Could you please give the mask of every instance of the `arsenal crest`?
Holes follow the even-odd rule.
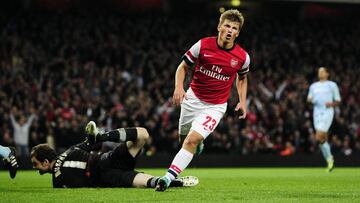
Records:
[[[231,67],[235,68],[233,67],[237,66],[238,62],[236,59],[231,59],[231,63],[230,61]]]

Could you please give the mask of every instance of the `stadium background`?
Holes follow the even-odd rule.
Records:
[[[28,147],[48,141],[60,152],[83,139],[84,126],[88,120],[95,120],[104,130],[130,126],[145,126],[152,136],[139,163],[140,167],[166,167],[179,148],[177,133],[179,110],[171,105],[175,71],[183,53],[200,38],[216,34],[216,27],[221,8],[235,7],[244,13],[246,21],[238,41],[251,54],[251,71],[249,75],[248,112],[246,121],[238,120],[233,110],[236,103],[236,97],[230,99],[227,113],[215,132],[205,141],[205,149],[200,159],[193,160],[192,166],[220,167],[225,166],[320,166],[324,164],[314,137],[311,119],[311,110],[305,101],[309,84],[315,80],[318,65],[330,67],[331,79],[338,83],[343,101],[331,127],[330,141],[338,166],[360,166],[360,137],[359,82],[360,35],[359,6],[355,1],[318,1],[314,2],[288,1],[259,1],[243,0],[238,7],[231,4],[239,1],[183,1],[159,0],[113,1],[56,0],[1,1],[0,28],[0,145],[15,145],[12,126],[9,117],[11,111],[17,118],[35,113],[38,117],[33,121],[28,140]],[[29,160],[25,155],[21,158],[22,168],[31,168]]]

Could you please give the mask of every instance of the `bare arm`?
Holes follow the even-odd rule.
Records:
[[[237,75],[236,82],[236,86],[239,98],[239,102],[236,107],[235,110],[236,111],[242,111],[238,114],[240,114],[239,119],[244,119],[246,116],[246,108],[247,90],[247,76],[246,74],[242,76]]]
[[[307,100],[308,104],[313,104],[314,103],[313,98],[313,86],[312,84],[309,88],[309,91],[307,96]]]
[[[335,102],[330,102],[326,103],[326,107],[335,107],[340,105],[340,101],[333,101]]]
[[[174,104],[178,106],[181,104],[184,98],[187,99],[186,96],[184,88],[184,82],[186,75],[186,73],[189,67],[189,65],[183,60],[178,67],[176,71],[175,78],[175,87],[173,95],[173,104]]]
[[[310,104],[314,103],[312,102],[312,98],[311,97],[307,97],[307,102]]]

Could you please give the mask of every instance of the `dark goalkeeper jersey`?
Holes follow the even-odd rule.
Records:
[[[88,164],[90,156],[91,156],[89,152],[83,150],[76,146],[73,146],[67,150],[63,153],[56,159],[53,171],[53,188],[59,188],[70,187],[68,188],[77,187],[89,187],[92,185],[91,182],[90,173],[88,168]]]

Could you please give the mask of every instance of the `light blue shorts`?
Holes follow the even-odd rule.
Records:
[[[313,118],[314,126],[316,131],[328,132],[329,129],[332,123],[334,115],[334,110],[332,109],[328,109],[330,110],[319,110],[317,111],[315,110],[313,115],[314,119]]]

